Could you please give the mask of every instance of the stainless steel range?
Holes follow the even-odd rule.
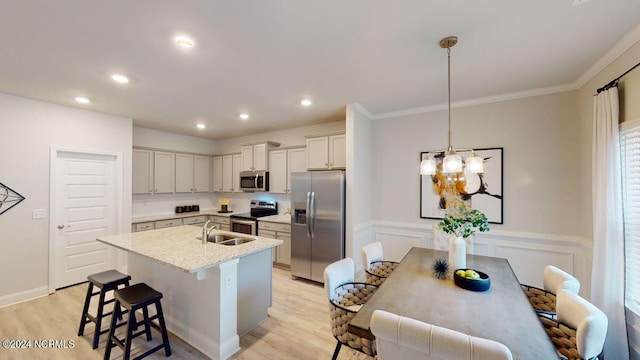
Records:
[[[258,235],[257,222],[258,218],[273,215],[277,215],[277,203],[269,201],[251,200],[250,211],[246,213],[234,214],[230,216],[230,230],[234,232],[243,233],[253,235]]]

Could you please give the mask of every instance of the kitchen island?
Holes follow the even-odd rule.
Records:
[[[101,237],[96,240],[128,252],[126,272],[131,275],[133,283],[143,282],[163,293],[162,303],[167,326],[170,331],[212,359],[226,359],[239,350],[239,337],[252,329],[267,318],[267,309],[271,306],[272,292],[272,248],[282,244],[281,240],[255,236],[253,241],[233,246],[229,246],[208,242],[204,244],[197,237],[202,237],[202,227],[185,225],[176,227],[119,235]],[[214,229],[211,234],[222,234],[246,237],[250,236]]]

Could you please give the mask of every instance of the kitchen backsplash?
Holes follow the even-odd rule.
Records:
[[[290,195],[279,194],[259,193],[232,193],[184,194],[154,194],[153,196],[143,195],[133,195],[132,202],[132,217],[150,216],[171,213],[175,212],[175,206],[192,205],[199,205],[200,210],[219,210],[220,206],[218,201],[223,198],[230,200],[227,208],[235,213],[248,212],[251,199],[271,201],[276,201],[278,204],[278,214],[284,214],[291,206]]]

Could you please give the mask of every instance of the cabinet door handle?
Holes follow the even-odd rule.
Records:
[[[154,191],[151,189],[149,189],[148,192],[151,193]]]
[[[158,192],[158,189],[155,189],[155,192]]]

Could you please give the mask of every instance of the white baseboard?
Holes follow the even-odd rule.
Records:
[[[48,295],[48,286],[42,286],[40,287],[20,292],[7,295],[0,297],[0,307],[2,307],[26,301],[34,299],[40,297]]]

